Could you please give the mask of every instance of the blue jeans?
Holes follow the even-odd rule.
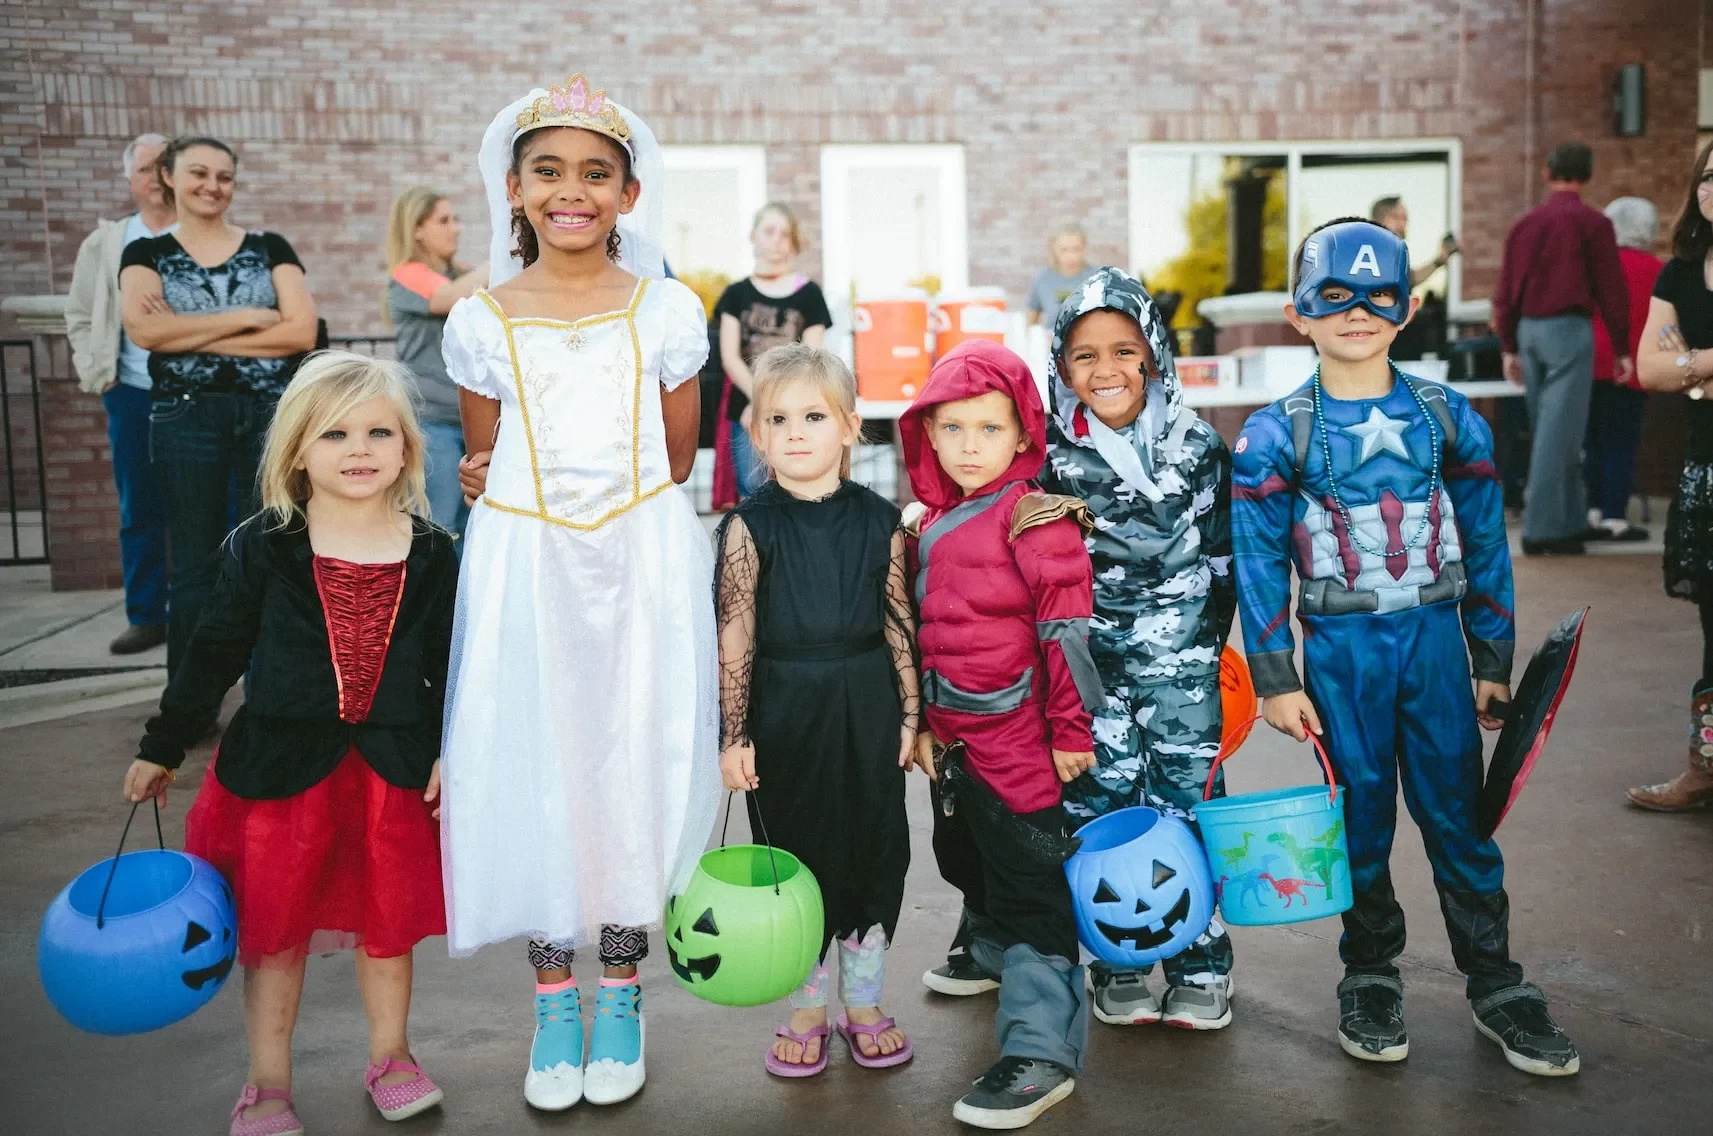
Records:
[[[739,422],[730,422],[731,452],[740,498],[748,498],[766,482],[767,471],[754,447],[749,433]]]
[[[230,529],[232,489],[238,490],[238,518],[247,518],[259,510],[258,472],[265,436],[274,412],[276,398],[246,393],[216,393],[153,402],[149,423],[150,457],[163,502],[171,554],[168,654],[169,678],[182,659],[219,569],[219,550]]]
[[[1583,474],[1589,508],[1600,508],[1604,520],[1621,520],[1625,518],[1632,489],[1635,459],[1641,435],[1647,397],[1645,392],[1610,381],[1595,381],[1593,387],[1589,418],[1584,444]]]
[[[120,518],[120,546],[128,621],[135,626],[163,626],[167,624],[167,528],[158,490],[150,465],[149,446],[151,391],[119,383],[103,394]]]
[[[425,438],[426,488],[433,521],[454,534],[462,535],[469,511],[464,502],[458,474],[458,464],[466,452],[461,427],[442,423],[423,422],[422,429]],[[461,553],[462,540],[455,544]]]

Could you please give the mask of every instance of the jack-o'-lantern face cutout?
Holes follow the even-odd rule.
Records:
[[[674,972],[684,983],[712,980],[721,965],[721,956],[717,950],[717,944],[710,944],[703,941],[718,939],[720,933],[712,907],[705,908],[689,926],[690,937],[686,939],[686,928],[682,922],[673,923],[678,897],[674,896],[669,900],[668,917],[670,932],[667,937],[669,963]],[[698,949],[707,953],[696,955]]]
[[[1210,873],[1199,841],[1183,821],[1140,806],[1120,810],[1089,822],[1076,832],[1082,846],[1064,866],[1072,893],[1080,940],[1099,959],[1120,966],[1145,965],[1173,955],[1191,943],[1207,926],[1214,908]]]
[[[1189,888],[1179,885],[1175,899],[1165,906],[1163,915],[1154,913],[1170,891],[1162,893],[1161,889],[1177,878],[1177,872],[1155,859],[1152,863],[1152,887],[1147,896],[1135,895],[1133,912],[1126,910],[1131,900],[1121,896],[1104,877],[1099,879],[1092,901],[1098,910],[1110,912],[1111,920],[1096,917],[1095,924],[1100,933],[1116,947],[1132,950],[1148,950],[1163,946],[1175,937],[1190,914],[1191,898]]]

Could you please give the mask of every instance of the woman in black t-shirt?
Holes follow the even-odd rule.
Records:
[[[722,418],[728,423],[724,439],[717,434],[713,505],[717,512],[728,509],[755,491],[766,478],[751,438],[750,396],[753,388],[750,365],[770,347],[799,342],[819,347],[832,320],[820,286],[792,269],[803,247],[797,220],[787,205],[770,202],[757,213],[751,235],[756,269],[750,276],[726,288],[714,310],[720,329],[720,355],[726,376]]]
[[[1638,379],[1646,389],[1687,393],[1684,409],[1688,429],[1684,468],[1668,514],[1664,559],[1666,592],[1698,604],[1704,641],[1701,674],[1693,689],[1688,768],[1670,782],[1628,790],[1630,803],[1657,811],[1681,811],[1713,803],[1713,142],[1702,148],[1692,171],[1686,203],[1674,233],[1673,256],[1658,276],[1636,359]]]
[[[228,145],[210,137],[177,138],[161,155],[160,174],[168,199],[177,209],[177,228],[165,234],[132,242],[122,254],[120,280],[123,324],[132,343],[151,352],[148,370],[153,383],[150,428],[151,459],[166,511],[171,555],[168,652],[169,676],[178,665],[214,578],[217,552],[228,531],[229,489],[235,481],[240,494],[240,519],[258,511],[257,469],[273,408],[290,377],[292,358],[315,348],[318,318],[297,256],[286,239],[270,232],[250,232],[225,221],[235,185],[236,157]]]

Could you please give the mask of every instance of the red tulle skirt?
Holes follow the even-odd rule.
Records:
[[[239,934],[238,960],[241,966],[289,965],[306,954],[360,948],[372,958],[406,955],[421,939],[446,933],[438,825],[420,791],[394,786],[379,776],[353,747],[329,776],[302,793],[281,800],[251,800],[234,796],[217,780],[212,763],[186,820],[186,851],[210,862],[234,888]]]

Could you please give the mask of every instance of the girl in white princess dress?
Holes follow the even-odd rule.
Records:
[[[448,316],[443,344],[449,374],[459,384],[464,437],[493,447],[464,461],[465,486],[480,492],[470,515],[457,602],[442,768],[446,895],[450,948],[455,955],[525,934],[536,975],[536,1028],[524,1089],[530,1105],[551,1110],[625,1100],[642,1087],[644,1038],[637,967],[669,893],[686,882],[711,828],[720,785],[717,751],[718,702],[709,541],[680,483],[688,477],[695,454],[699,409],[697,375],[708,351],[705,311],[691,290],[664,277],[658,234],[663,173],[659,148],[642,120],[593,91],[579,74],[563,87],[537,91],[500,113],[485,135],[480,159],[495,231],[488,290],[458,302]],[[580,996],[570,969],[575,948],[596,943],[603,970],[585,1064]]]

